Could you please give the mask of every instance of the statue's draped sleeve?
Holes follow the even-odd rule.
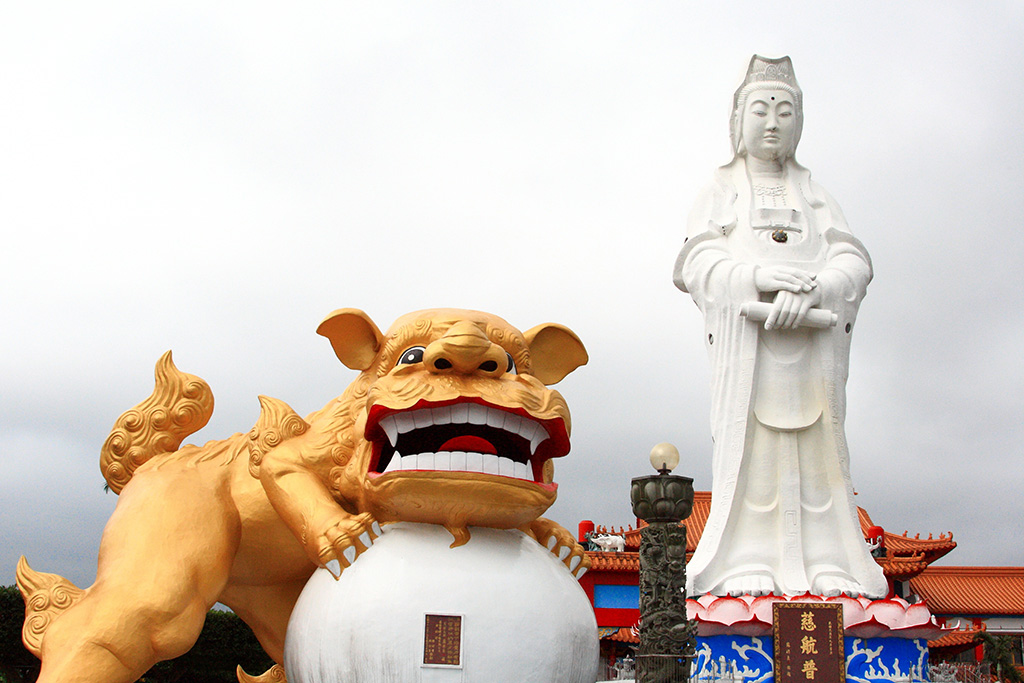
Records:
[[[686,240],[676,262],[674,278],[677,287],[690,294],[704,316],[704,342],[712,369],[711,386],[712,396],[711,416],[712,437],[716,444],[713,462],[713,480],[717,482],[711,508],[722,508],[720,519],[724,520],[727,509],[731,504],[739,463],[719,456],[723,451],[721,445],[733,442],[742,444],[744,440],[745,422],[733,418],[746,413],[751,398],[749,389],[753,378],[757,329],[740,316],[739,309],[744,302],[756,300],[758,295],[754,282],[755,265],[736,259],[729,249],[727,237],[737,224],[736,204],[737,190],[730,177],[733,164],[718,170],[712,183],[701,191],[689,216]],[[729,491],[723,496],[718,491]]]

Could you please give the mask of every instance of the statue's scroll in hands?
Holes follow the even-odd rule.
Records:
[[[811,308],[807,312],[800,326],[823,329],[836,326],[839,317],[830,310]],[[767,321],[772,311],[773,304],[761,302],[747,302],[740,307],[740,315],[753,322],[763,323]]]
[[[712,183],[700,193],[688,221],[687,237],[674,269],[675,286],[690,294],[704,316],[704,338],[712,369],[711,424],[714,444],[711,512],[688,570],[688,593],[722,595],[765,594],[884,597],[887,584],[861,533],[849,470],[844,424],[850,338],[860,304],[873,273],[867,249],[851,233],[836,202],[794,158],[803,123],[802,95],[789,58],[771,59],[755,56],[734,98],[731,125],[733,160],[716,171]]]

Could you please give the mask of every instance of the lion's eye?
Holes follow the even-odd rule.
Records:
[[[508,373],[517,374],[517,370],[512,355],[506,352],[507,358],[507,367],[506,372]]]
[[[425,347],[421,346],[415,346],[404,351],[398,360],[397,365],[409,364],[413,364],[422,362],[425,350]]]

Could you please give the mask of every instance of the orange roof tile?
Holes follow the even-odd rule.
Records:
[[[920,554],[906,557],[902,557],[889,553],[885,559],[876,558],[876,562],[882,566],[884,575],[895,580],[907,580],[919,574],[929,566],[924,554]]]
[[[970,628],[968,629],[952,631],[943,635],[937,639],[928,641],[928,645],[929,649],[955,648],[958,651],[962,651],[979,643],[980,639],[979,634],[986,629],[982,628],[978,629]]]
[[[639,553],[635,552],[602,552],[604,551],[592,552],[588,551],[587,554],[591,560],[591,564],[590,571],[600,570],[601,571],[622,571],[639,572]]]
[[[707,521],[711,505],[711,491],[695,491],[693,508],[690,517],[685,520],[685,524],[687,528],[687,548],[691,553],[695,548],[700,538]]]
[[[1024,567],[978,567],[932,566],[909,581],[913,592],[925,599],[933,613],[941,615],[1024,615]]]

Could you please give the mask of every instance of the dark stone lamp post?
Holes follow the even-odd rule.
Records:
[[[694,495],[691,478],[669,474],[679,463],[679,453],[672,444],[661,443],[651,450],[651,463],[659,474],[632,479],[630,497],[634,514],[649,524],[641,530],[639,589],[640,611],[640,641],[637,654],[637,683],[666,683],[689,680],[690,661],[695,654],[695,625],[687,621],[685,599],[686,527],[680,523],[691,514]]]

